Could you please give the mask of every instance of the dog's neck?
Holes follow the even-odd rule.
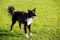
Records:
[[[26,22],[27,20],[27,25],[30,25],[32,23],[33,19],[31,18],[27,18]]]

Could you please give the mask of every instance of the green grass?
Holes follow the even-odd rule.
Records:
[[[60,8],[58,7],[60,7],[59,3],[60,5],[60,0],[0,0],[0,40],[60,40],[60,20],[59,22],[60,18],[60,13],[59,15],[60,11],[59,13]],[[11,17],[8,13],[7,10],[8,6],[9,6],[12,5],[14,6],[16,10],[18,10],[27,12],[28,9],[31,9],[36,8],[36,13],[37,17],[36,15],[36,21],[35,19],[31,26],[33,27],[31,27],[32,31],[32,32],[34,36],[29,38],[29,39],[24,36],[24,31],[20,31],[19,27],[18,26],[18,22],[14,25],[13,30],[15,32],[11,33],[10,31],[11,21]],[[23,26],[22,24],[22,28],[23,30]],[[22,34],[22,35],[21,36],[21,34]]]

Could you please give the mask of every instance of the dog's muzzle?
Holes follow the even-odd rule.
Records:
[[[32,16],[32,19],[35,19],[35,16]]]

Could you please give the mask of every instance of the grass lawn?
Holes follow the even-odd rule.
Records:
[[[0,0],[0,40],[60,40],[60,13],[59,15],[60,11],[60,7],[59,9],[60,5],[60,0]],[[15,32],[11,33],[10,31],[11,21],[11,17],[12,19],[11,15],[8,14],[7,10],[8,6],[9,6],[12,5],[15,7],[15,11],[18,10],[22,11],[27,12],[28,9],[31,9],[36,8],[36,13],[37,17],[36,15],[36,21],[35,19],[31,26],[32,32],[34,36],[29,38],[26,38],[24,34],[24,31],[21,31],[18,26],[18,22],[17,21],[13,28],[13,31]],[[23,30],[23,26],[22,24],[22,28]]]

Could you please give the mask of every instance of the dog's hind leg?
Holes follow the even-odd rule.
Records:
[[[22,32],[23,29],[21,27],[21,22],[19,22],[19,27]]]
[[[19,18],[18,21],[20,30],[22,30],[21,27],[21,23]]]
[[[13,31],[12,30],[13,26],[16,22],[17,21],[12,19],[11,31],[12,33]]]
[[[21,30],[21,22],[19,22],[19,27]]]

